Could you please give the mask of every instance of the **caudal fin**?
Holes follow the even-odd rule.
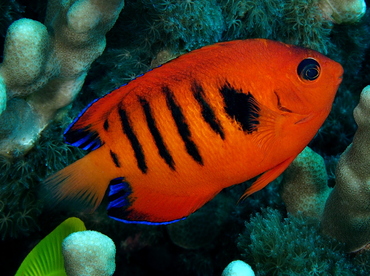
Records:
[[[47,205],[53,205],[61,203],[66,206],[72,204],[73,207],[77,206],[82,209],[88,209],[92,211],[96,209],[100,204],[104,196],[109,183],[109,174],[103,164],[99,158],[99,149],[90,153],[81,159],[52,175],[42,182],[41,197],[45,200]]]

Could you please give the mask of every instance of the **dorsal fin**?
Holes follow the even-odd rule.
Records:
[[[107,123],[106,119],[110,112],[122,99],[128,92],[124,87],[127,85],[124,85],[110,93],[96,99],[86,106],[74,120],[66,130],[64,133],[65,142],[71,145],[87,150],[95,150],[104,144],[99,135],[99,131],[105,127],[104,125]]]

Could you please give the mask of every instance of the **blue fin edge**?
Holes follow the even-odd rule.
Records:
[[[95,99],[91,102],[74,118],[72,122],[65,130],[63,134],[64,138],[64,142],[70,145],[74,146],[79,147],[85,150],[94,150],[98,148],[103,144],[99,137],[97,133],[95,133],[88,131],[83,130],[85,129],[79,130],[77,130],[72,132],[71,129],[74,125],[84,114],[91,106],[99,100],[103,98],[107,95],[118,89],[123,86],[127,85],[128,84],[124,84],[114,89],[110,92],[106,94],[101,97]],[[73,132],[86,132],[86,137],[83,138],[74,142],[68,142],[67,137],[69,132],[71,132],[70,135],[73,135]],[[94,135],[98,136],[88,144],[81,147],[81,145]]]
[[[118,177],[110,181],[109,188],[108,196],[109,202],[107,207],[108,213],[110,209],[123,209],[122,212],[123,213],[126,211],[123,211],[131,205],[129,196],[132,192],[129,182],[126,182],[124,177]],[[111,218],[118,221],[130,224],[135,224],[158,225],[164,225],[169,224],[185,219],[186,217],[170,221],[160,222],[153,222],[141,220],[127,220],[113,216],[107,215]]]
[[[185,219],[188,217],[185,217],[171,221],[163,222],[158,222],[140,221],[132,221],[121,219],[115,217],[109,216],[111,218],[115,220],[129,224],[136,224],[153,225],[164,225],[171,224]]]

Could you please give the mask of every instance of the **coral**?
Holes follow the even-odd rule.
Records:
[[[64,276],[66,275],[64,267],[62,252],[62,243],[65,238],[72,233],[76,233],[78,231],[82,231],[86,230],[84,223],[79,218],[72,217],[65,220],[35,246],[23,261],[20,266],[15,275],[17,276],[32,275],[57,275]]]
[[[322,222],[322,228],[324,233],[328,234],[345,243],[348,251],[355,251],[360,249],[370,242],[370,208],[369,204],[370,198],[370,142],[369,138],[370,134],[370,86],[366,86],[362,91],[360,101],[354,112],[354,117],[358,127],[352,143],[340,157],[336,171],[336,184],[327,201],[324,211]]]
[[[7,32],[4,51],[4,60],[0,67],[0,112],[4,112],[0,118],[1,127],[0,132],[0,154],[12,157],[16,154],[23,154],[32,148],[40,133],[61,109],[69,105],[75,98],[82,86],[87,73],[91,64],[103,51],[106,45],[105,34],[114,24],[124,4],[123,0],[100,1],[84,0],[67,1],[49,0],[47,10],[45,24],[29,19],[21,19],[12,23]],[[7,97],[11,102],[7,109],[6,104]]]
[[[255,274],[251,267],[246,263],[240,260],[235,260],[228,264],[226,268],[223,271],[221,276],[255,276]]]
[[[324,15],[335,23],[337,24],[346,23],[354,23],[359,21],[364,15],[366,11],[366,4],[365,0],[320,0],[319,5],[322,10]]]
[[[21,181],[10,180],[13,175],[9,175],[5,176],[2,176],[1,179],[7,178],[8,182],[2,184],[3,187],[0,188],[0,234],[0,239],[3,240],[9,237],[16,238],[24,235],[28,235],[33,231],[39,229],[37,218],[41,211],[40,207],[35,196],[35,191],[30,191],[27,186],[28,182],[26,178],[19,180]],[[8,170],[9,173],[12,170]]]
[[[17,238],[30,235],[40,227],[38,217],[41,213],[41,203],[37,198],[38,183],[53,171],[60,169],[79,158],[83,156],[82,151],[68,145],[62,141],[62,133],[65,125],[73,120],[68,116],[63,116],[63,119],[48,126],[44,131],[33,149],[25,156],[18,157],[11,160],[3,156],[0,157],[0,166],[1,170],[0,179],[1,186],[0,187],[0,240],[4,240],[10,237]]]
[[[156,33],[158,29],[163,30],[168,41],[177,41],[180,45],[166,45],[164,46],[178,48],[181,44],[185,50],[191,50],[198,48],[207,44],[211,44],[220,40],[224,29],[224,25],[221,8],[218,4],[216,0],[204,1],[188,0],[180,1],[158,0],[143,0],[142,2],[146,5],[151,6],[153,12],[158,16],[154,19],[158,25],[149,24],[147,31],[149,35],[149,37],[158,36]]]
[[[314,218],[320,220],[324,209],[325,203],[331,191],[327,183],[327,175],[324,160],[321,156],[313,151],[307,146],[296,158],[290,165],[283,175],[281,195],[284,202],[289,213],[296,215],[299,213],[304,216]]]
[[[4,239],[8,234],[12,232],[12,230],[14,222],[13,215],[10,211],[4,212],[4,204],[5,203],[1,202],[0,215],[0,228],[1,238]]]
[[[115,258],[116,250],[114,242],[108,237],[99,232],[93,231],[81,231],[70,234],[67,238],[65,238],[62,244],[62,249],[64,260],[64,265],[68,276],[108,276],[113,275],[115,268]]]
[[[357,254],[354,254],[354,258],[353,258],[355,266],[356,266],[355,271],[356,271],[356,275],[365,276],[369,275],[370,267],[370,251],[368,250],[364,250],[364,251]]]
[[[242,255],[245,261],[260,275],[354,275],[348,267],[350,266],[344,257],[344,253],[340,248],[336,241],[320,235],[318,224],[300,217],[293,216],[283,219],[279,211],[268,208],[262,210],[262,212],[251,218],[250,222],[245,224],[246,230],[238,239],[238,247],[243,251]]]
[[[227,29],[224,35],[224,39],[247,38],[256,37],[277,40],[287,43],[298,45],[314,49],[325,54],[327,53],[331,45],[329,37],[332,29],[332,22],[322,16],[322,14],[317,4],[319,0],[298,0],[288,1],[280,0],[258,1],[249,0],[243,1],[222,0],[224,9],[223,10]]]
[[[359,23],[337,25],[320,10],[319,0],[264,0],[258,1],[246,0],[184,1],[174,0],[126,0],[125,7],[112,29],[106,34],[107,48],[91,65],[82,90],[77,96],[67,116],[60,116],[44,130],[33,148],[25,156],[22,149],[13,150],[13,161],[0,156],[0,233],[2,256],[0,266],[4,275],[13,275],[28,247],[32,247],[51,224],[67,214],[54,210],[43,209],[43,214],[35,193],[41,180],[84,155],[82,151],[63,144],[62,132],[77,114],[94,98],[102,96],[148,70],[153,60],[153,66],[157,66],[169,58],[185,52],[187,48],[194,48],[221,40],[244,39],[254,37],[263,37],[312,48],[325,54],[342,64],[345,69],[345,75],[328,120],[310,145],[313,150],[323,156],[326,162],[333,168],[339,156],[351,141],[356,128],[350,114],[357,103],[361,89],[370,82],[369,49],[369,15],[365,15]],[[271,206],[283,215],[285,211],[277,190],[278,184],[272,184],[238,204],[234,204],[247,187],[247,183],[225,191],[233,196],[233,210],[227,212],[227,226],[215,230],[219,235],[201,249],[184,249],[174,244],[168,235],[166,227],[142,227],[115,222],[107,217],[103,208],[92,214],[83,214],[89,228],[108,234],[118,244],[123,243],[122,249],[117,251],[117,274],[122,275],[153,275],[153,267],[159,267],[163,262],[163,258],[170,256],[168,271],[160,274],[193,275],[219,275],[228,263],[240,257],[235,242],[245,222],[262,207]],[[18,0],[2,0],[0,4],[0,45],[9,25],[22,16],[42,22],[49,27],[47,33],[50,41],[57,28],[52,28],[50,15],[45,22],[46,2],[41,0],[22,1]],[[0,138],[17,137],[27,131],[13,127],[21,118],[24,126],[29,125],[29,137],[37,136],[31,127],[39,117],[29,106],[28,97],[18,96],[7,101],[7,110],[0,118]],[[321,256],[322,260],[337,260],[337,275],[346,274],[340,270],[347,265],[347,270],[357,275],[369,275],[369,256],[366,252],[349,260],[344,256],[331,258],[331,254]],[[301,235],[292,227],[293,234],[280,232],[280,227],[293,222],[289,214],[288,219],[273,223],[269,220],[267,228],[271,231],[263,232],[255,243],[269,245],[272,234],[265,234],[276,230],[281,234],[275,239],[283,239],[288,245],[292,240],[296,246],[300,242],[306,246],[305,235]],[[301,246],[301,263],[309,259],[312,247]],[[318,244],[322,251],[332,251],[333,243]],[[209,220],[194,225],[193,233],[206,227],[201,224]],[[317,235],[316,227],[310,228],[303,227],[304,234],[311,229],[313,235]],[[126,241],[135,248],[131,251],[125,250],[124,246]],[[167,253],[160,256],[153,248],[161,249]],[[354,261],[360,263],[355,267],[347,262]],[[195,5],[203,9],[191,12]],[[60,9],[60,15],[66,15],[66,9]],[[265,268],[260,272],[256,269],[256,274],[264,275]],[[66,5],[76,0],[60,1]],[[2,91],[7,90],[2,77]],[[284,271],[289,271],[290,260]],[[331,179],[334,183],[334,174],[330,172]],[[255,263],[251,259],[250,264],[255,268]],[[58,25],[61,21],[56,20],[54,24]],[[48,78],[44,73],[40,78]],[[50,220],[49,213],[54,211]],[[337,249],[335,254],[342,254]],[[267,265],[272,265],[268,258]],[[196,30],[199,23],[200,31]],[[283,256],[289,255],[284,251]],[[169,32],[171,27],[174,33]]]

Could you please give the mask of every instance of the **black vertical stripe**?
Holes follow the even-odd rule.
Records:
[[[243,131],[247,132],[249,134],[257,130],[259,123],[259,113],[260,109],[258,103],[251,93],[245,93],[240,89],[236,89],[227,82],[220,88],[221,95],[223,96],[225,107],[224,106],[225,111],[229,117],[239,123]]]
[[[203,160],[200,154],[196,144],[191,140],[191,132],[185,118],[180,106],[176,102],[172,91],[167,86],[163,86],[161,91],[165,94],[167,105],[171,112],[173,118],[177,127],[178,132],[184,143],[188,154],[197,162],[203,166]]]
[[[160,133],[158,128],[157,128],[155,120],[153,116],[151,108],[147,100],[142,98],[138,98],[144,111],[148,127],[154,140],[160,156],[161,156],[169,167],[173,170],[175,170],[175,164],[173,159],[170,153],[163,140],[161,133]]]
[[[105,131],[108,131],[109,127],[109,123],[107,118],[104,122],[103,127]]]
[[[125,110],[121,108],[118,108],[118,112],[121,120],[122,128],[123,133],[126,134],[126,135],[130,142],[131,146],[134,151],[134,154],[137,161],[137,165],[140,170],[144,173],[146,173],[148,168],[147,167],[145,158],[142,147],[138,139],[131,126],[129,119]]]
[[[199,104],[201,108],[201,113],[203,118],[205,122],[209,124],[213,131],[219,135],[223,140],[225,139],[225,135],[222,127],[219,121],[216,117],[214,112],[212,108],[206,100],[205,95],[203,88],[198,82],[194,81],[191,86],[195,98]]]
[[[110,150],[110,155],[112,159],[113,163],[114,161],[115,166],[119,168],[121,167],[118,156],[117,155],[117,154]]]

